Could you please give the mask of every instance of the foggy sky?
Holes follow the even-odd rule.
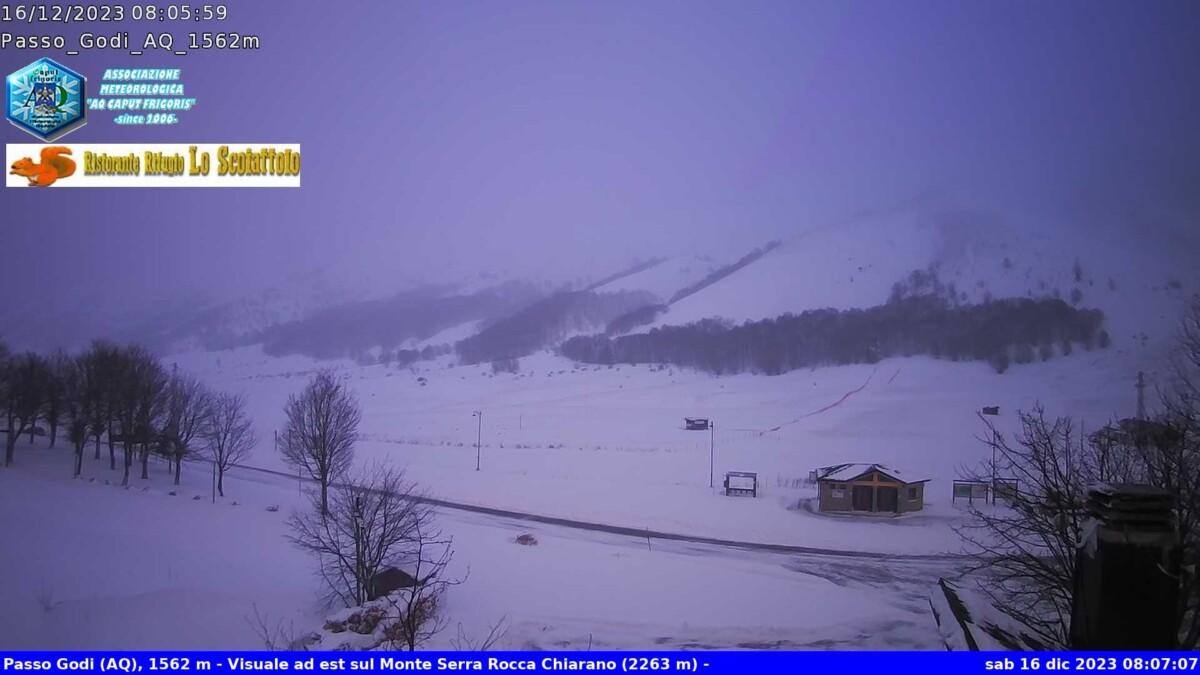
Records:
[[[1183,227],[1196,227],[1200,204],[1200,4],[1192,2],[789,2],[694,2],[286,3],[232,3],[229,29],[262,35],[263,51],[166,57],[92,54],[66,61],[97,85],[105,67],[181,67],[183,83],[200,104],[173,129],[120,128],[98,115],[63,142],[299,142],[305,159],[300,190],[3,190],[1,276],[6,303],[103,295],[127,303],[267,286],[294,274],[325,266],[335,279],[371,272],[376,279],[444,279],[479,269],[593,273],[682,247],[732,258],[765,241],[919,195],[971,194],[996,208],[1105,211],[1112,195],[1134,195]],[[44,54],[6,51],[0,57],[5,74]],[[5,143],[30,143],[30,137],[5,124]]]

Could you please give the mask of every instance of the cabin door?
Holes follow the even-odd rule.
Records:
[[[880,512],[898,512],[898,488],[892,487],[880,486],[876,488],[877,492],[876,497],[876,510]]]
[[[855,485],[852,488],[852,509],[856,511],[869,511],[873,510],[873,488],[869,486]]]

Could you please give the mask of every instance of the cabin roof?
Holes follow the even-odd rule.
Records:
[[[874,471],[888,476],[900,482],[907,484],[926,482],[930,479],[910,479],[907,474],[886,465],[878,463],[845,463],[817,469],[817,481],[847,482]]]

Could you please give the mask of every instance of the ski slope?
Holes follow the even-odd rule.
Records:
[[[666,303],[675,292],[702,278],[720,266],[714,259],[694,254],[671,257],[643,271],[614,280],[597,288],[597,292],[647,291]]]

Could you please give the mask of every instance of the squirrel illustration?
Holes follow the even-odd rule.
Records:
[[[20,175],[28,178],[30,186],[44,187],[52,185],[57,179],[71,176],[75,172],[76,164],[72,159],[62,156],[71,154],[71,149],[61,146],[45,147],[41,152],[41,163],[35,164],[31,158],[24,158],[12,163],[10,174]]]

